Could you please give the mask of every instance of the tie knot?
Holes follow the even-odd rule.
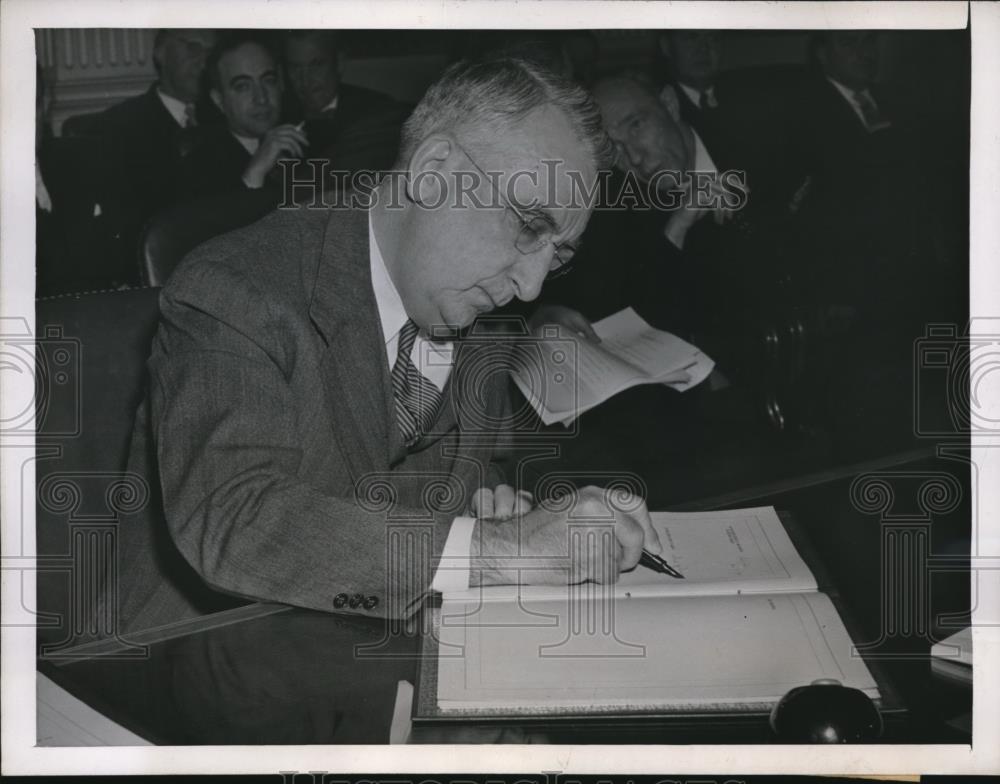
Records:
[[[185,104],[185,127],[195,127],[197,124],[195,104],[191,103]]]
[[[412,320],[407,320],[399,332],[399,336],[398,351],[401,356],[409,356],[412,350],[419,328]]]

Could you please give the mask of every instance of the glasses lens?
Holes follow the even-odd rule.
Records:
[[[545,231],[545,227],[541,225],[537,225],[535,221],[523,222],[515,243],[517,248],[521,253],[526,254],[534,253],[539,250],[546,244],[547,238]],[[537,222],[542,224],[545,222]]]

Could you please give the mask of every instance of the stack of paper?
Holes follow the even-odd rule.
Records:
[[[629,308],[593,324],[595,331],[602,340],[598,343],[548,327],[538,341],[526,342],[519,351],[518,371],[513,375],[516,384],[547,425],[556,422],[568,425],[581,414],[620,392],[637,385],[651,383],[664,383],[682,392],[705,380],[714,367],[714,362],[696,347],[669,333],[653,328]]]

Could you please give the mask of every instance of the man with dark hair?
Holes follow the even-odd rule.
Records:
[[[182,194],[187,198],[248,189],[259,189],[265,185],[265,181],[278,175],[277,162],[283,158],[302,158],[308,145],[307,136],[300,127],[281,122],[283,89],[281,69],[268,37],[254,32],[238,31],[224,36],[212,51],[208,61],[207,70],[210,97],[225,119],[185,161]]]
[[[662,550],[642,499],[589,487],[534,509],[495,473],[494,453],[510,425],[505,340],[485,338],[476,319],[512,299],[535,299],[546,276],[569,261],[590,214],[575,186],[591,186],[609,151],[597,110],[583,90],[523,60],[454,64],[431,86],[405,126],[397,168],[404,176],[382,181],[370,206],[336,210],[287,209],[200,247],[176,270],[161,297],[162,319],[149,362],[150,396],[137,415],[129,469],[160,483],[164,519],[127,518],[120,525],[122,548],[121,608],[127,630],[185,619],[239,598],[384,617],[409,617],[432,587],[526,582],[559,584],[616,580],[620,571],[636,566],[643,547]]]

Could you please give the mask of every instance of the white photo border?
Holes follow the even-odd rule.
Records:
[[[870,28],[898,29],[963,28],[972,17],[971,259],[971,315],[1000,318],[1000,101],[996,100],[1000,67],[1000,4],[952,2],[605,2],[601,0],[440,0],[436,2],[313,0],[166,0],[123,3],[115,0],[5,0],[0,25],[0,317],[21,318],[34,329],[34,267],[33,156],[35,28],[102,27],[235,27],[250,21],[259,28],[307,27],[378,28],[640,28],[699,27],[781,29]],[[35,748],[35,640],[31,627],[5,627],[1,638],[3,774],[246,773],[323,770],[340,773],[539,772],[650,774],[756,774],[773,773],[880,774],[983,773],[1000,771],[1000,698],[1000,626],[977,627],[973,746],[874,746],[333,746]],[[18,466],[34,439],[5,439],[0,446],[0,518],[3,522],[4,556],[12,540],[34,553],[34,496],[21,497],[22,487],[34,488],[33,466]],[[980,554],[1000,558],[1000,441],[975,444],[973,456],[979,466]],[[1000,624],[1000,579],[980,580],[974,619]],[[3,571],[3,613],[34,592],[34,573]],[[16,379],[1,377],[0,411],[5,417],[25,392],[31,378]],[[1000,387],[995,382],[980,406],[990,421],[1000,421]]]

